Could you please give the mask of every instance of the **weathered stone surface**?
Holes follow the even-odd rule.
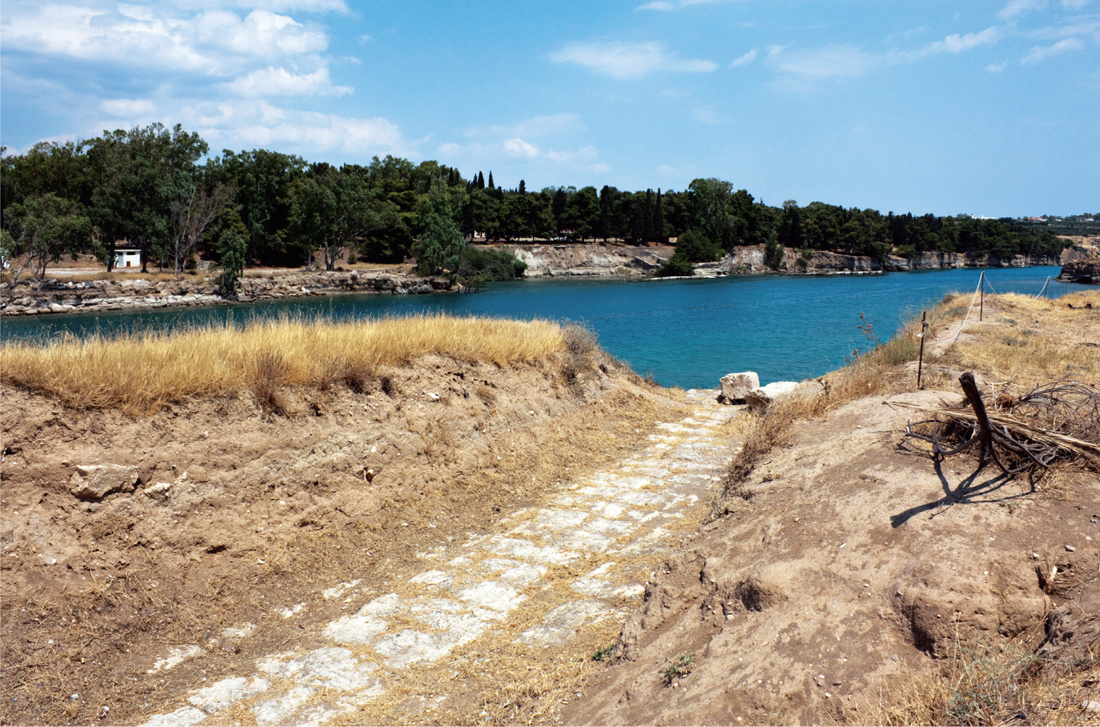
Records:
[[[754,389],[746,395],[745,400],[750,409],[754,411],[765,411],[771,402],[780,397],[790,394],[798,388],[799,384],[795,382],[774,382],[763,387]]]
[[[1080,283],[1091,284],[1095,284],[1100,283],[1100,259],[1089,259],[1085,260],[1077,260],[1066,263],[1058,277],[1058,280]]]
[[[115,492],[132,492],[138,481],[137,467],[107,464],[105,465],[85,465],[77,466],[76,470],[69,483],[70,492],[79,499],[88,500],[97,500]]]
[[[745,372],[727,374],[720,379],[722,396],[730,402],[744,400],[751,391],[760,387],[759,378],[756,372],[749,371]]]

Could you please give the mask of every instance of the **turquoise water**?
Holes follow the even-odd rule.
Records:
[[[843,364],[854,348],[866,349],[868,341],[858,328],[861,312],[883,342],[892,335],[903,321],[952,290],[971,293],[978,287],[979,269],[873,275],[804,277],[754,276],[701,280],[643,281],[573,280],[524,281],[495,284],[473,295],[437,294],[420,296],[352,295],[220,307],[91,314],[46,315],[3,320],[0,339],[45,338],[71,333],[80,337],[91,333],[177,327],[229,320],[244,322],[256,316],[303,315],[338,319],[405,315],[424,312],[578,321],[592,327],[604,348],[643,375],[650,374],[662,385],[715,388],[721,376],[732,371],[755,370],[763,383],[816,377]],[[1058,266],[991,270],[986,276],[995,291],[1038,294],[1047,278],[1059,274]],[[1053,297],[1088,287],[1050,281],[1048,296]]]

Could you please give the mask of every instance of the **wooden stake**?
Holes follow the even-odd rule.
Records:
[[[921,388],[923,361],[923,353],[926,334],[927,336],[928,325],[926,322],[926,311],[922,311],[922,327],[918,368],[918,379],[917,384],[919,389]]]
[[[981,297],[980,310],[979,321],[981,322],[983,318],[984,310],[984,269],[981,273],[980,280]]]

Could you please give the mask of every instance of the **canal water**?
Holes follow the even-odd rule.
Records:
[[[663,386],[715,388],[721,375],[734,371],[758,371],[762,383],[816,377],[843,364],[855,348],[866,349],[870,341],[860,332],[861,316],[885,342],[903,322],[952,291],[973,294],[980,278],[978,268],[927,272],[821,276],[750,276],[713,279],[655,281],[583,279],[534,280],[492,284],[476,295],[439,294],[408,296],[368,294],[260,302],[242,305],[86,314],[45,315],[6,319],[0,324],[0,340],[48,339],[69,334],[79,337],[229,322],[242,324],[260,317],[287,315],[339,319],[439,313],[580,322],[595,330],[603,347],[642,375],[651,375]],[[1037,295],[1058,266],[987,270],[991,290]],[[1088,287],[1051,280],[1045,294],[1052,298]]]

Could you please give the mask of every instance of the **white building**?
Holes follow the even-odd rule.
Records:
[[[128,268],[139,268],[141,265],[141,251],[138,249],[129,249],[119,248],[115,250],[115,268],[123,269]]]

